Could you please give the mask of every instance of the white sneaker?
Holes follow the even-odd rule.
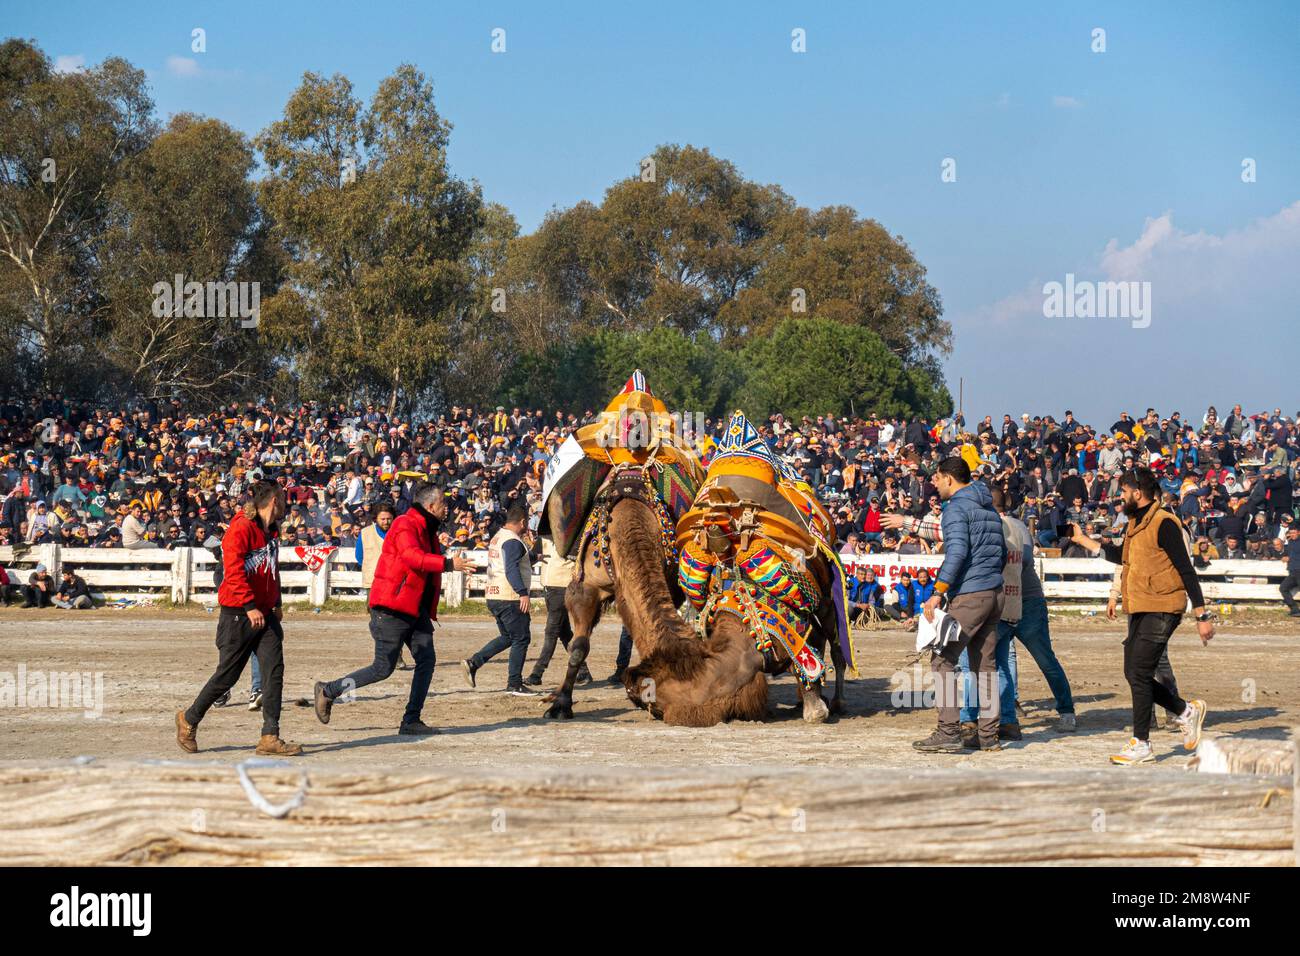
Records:
[[[248,699],[247,708],[250,711],[256,711],[261,709],[262,705],[262,694],[260,690],[256,692],[250,692]]]
[[[1064,733],[1071,733],[1075,732],[1077,727],[1076,716],[1073,712],[1066,714],[1062,714],[1058,717],[1057,726],[1059,732]]]
[[[1178,722],[1182,730],[1184,750],[1196,750],[1201,738],[1202,727],[1208,710],[1206,703],[1202,700],[1197,699],[1188,702],[1191,713],[1186,719],[1179,717]]]
[[[1136,738],[1131,738],[1121,752],[1110,756],[1111,763],[1121,766],[1130,766],[1155,760],[1152,750],[1148,741],[1140,741]]]

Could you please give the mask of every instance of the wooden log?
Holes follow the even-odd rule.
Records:
[[[1294,858],[1291,778],[1203,775],[1153,769],[1046,772],[934,770],[910,773],[887,769],[781,770],[726,768],[587,773],[539,770],[493,773],[364,774],[299,765],[249,771],[268,802],[280,805],[297,793],[304,770],[309,784],[302,806],[277,819],[253,808],[232,766],[196,760],[0,766],[0,863],[26,865],[231,864],[546,864],[802,865],[895,864],[1290,865]]]
[[[1268,739],[1224,736],[1213,736],[1202,740],[1190,766],[1201,773],[1244,773],[1289,776],[1294,776],[1296,759],[1295,746],[1291,738],[1279,739]]]

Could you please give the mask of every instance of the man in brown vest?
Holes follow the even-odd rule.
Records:
[[[1139,468],[1125,472],[1120,481],[1123,507],[1127,520],[1123,545],[1103,544],[1092,540],[1076,525],[1071,525],[1071,541],[1113,563],[1122,563],[1121,592],[1124,612],[1129,615],[1128,635],[1124,645],[1124,671],[1132,692],[1133,735],[1122,751],[1109,759],[1117,765],[1128,766],[1155,760],[1148,740],[1154,702],[1179,715],[1186,750],[1197,749],[1207,709],[1204,700],[1186,701],[1154,678],[1157,667],[1190,599],[1202,644],[1208,644],[1215,632],[1177,517],[1159,505],[1159,484],[1150,469]]]

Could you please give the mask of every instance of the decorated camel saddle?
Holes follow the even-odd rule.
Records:
[[[640,499],[657,512],[663,532],[666,565],[675,568],[677,559],[674,531],[678,519],[688,511],[703,478],[703,467],[663,402],[652,394],[641,371],[637,369],[595,422],[585,425],[564,441],[551,460],[544,475],[542,515],[539,524],[540,533],[550,535],[558,554],[582,562],[589,549],[595,549],[595,564],[609,564],[608,513],[619,500],[630,497]]]
[[[688,600],[698,610],[697,629],[705,637],[719,613],[733,614],[743,619],[772,672],[791,668],[806,688],[824,677],[824,662],[816,647],[836,639],[850,670],[856,670],[847,613],[846,575],[837,554],[834,524],[813,491],[772,449],[739,410],[732,417],[713,456],[692,508],[678,520],[676,530],[679,582]]]

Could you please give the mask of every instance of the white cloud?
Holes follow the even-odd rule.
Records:
[[[53,66],[54,72],[62,74],[80,72],[85,69],[85,58],[84,54],[66,54],[55,57]]]
[[[1123,246],[1117,238],[1110,239],[1092,263],[1066,263],[1055,276],[1036,277],[1020,289],[975,310],[969,317],[979,323],[1043,322],[1043,287],[1045,280],[1062,281],[1068,272],[1081,279],[1151,282],[1156,300],[1156,318],[1214,327],[1290,309],[1300,296],[1300,273],[1294,266],[1300,259],[1300,200],[1275,213],[1220,235],[1180,230],[1174,223],[1172,213],[1147,218],[1137,238]]]
[[[1071,96],[1066,96],[1058,95],[1053,97],[1052,104],[1054,108],[1063,109],[1075,109],[1082,108],[1084,104],[1081,100]]]
[[[195,59],[173,55],[168,57],[166,63],[168,71],[176,76],[189,78],[199,76],[201,71],[198,63]]]

